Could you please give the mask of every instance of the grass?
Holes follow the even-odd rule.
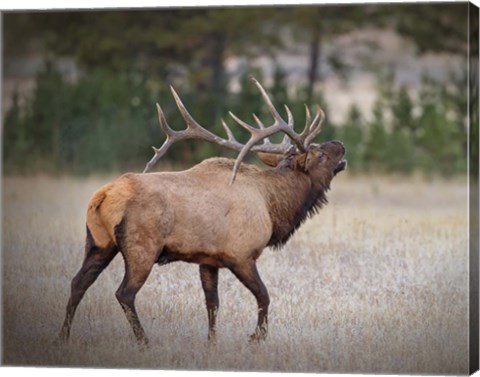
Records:
[[[77,312],[69,345],[62,346],[54,342],[62,324],[71,280],[82,262],[86,206],[90,196],[108,178],[90,178],[6,177],[3,182],[3,365],[79,366],[133,368],[311,372],[466,374],[468,369],[468,229],[466,180],[443,181],[378,177],[353,178],[344,173],[334,180],[327,205],[320,214],[308,221],[282,250],[265,250],[258,263],[260,272],[271,296],[270,332],[266,343],[252,345],[246,341],[256,324],[256,304],[252,295],[226,269],[220,272],[220,307],[217,345],[206,343],[207,319],[197,266],[180,262],[155,268],[137,297],[137,309],[151,343],[150,349],[140,349],[135,345],[131,331],[114,294],[123,276],[123,260],[118,256],[88,291]]]

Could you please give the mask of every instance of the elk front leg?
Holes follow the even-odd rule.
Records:
[[[213,266],[205,265],[200,265],[200,276],[205,296],[209,327],[208,336],[208,341],[215,341],[216,329],[216,318],[219,306],[218,289],[218,268]]]
[[[254,259],[247,260],[248,261],[230,268],[236,277],[250,290],[257,300],[258,308],[258,319],[257,326],[254,333],[250,337],[250,341],[257,341],[266,339],[268,328],[268,316],[269,296],[267,290],[260,277]]]

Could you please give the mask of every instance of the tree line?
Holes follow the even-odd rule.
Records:
[[[115,74],[99,71],[83,77],[75,83],[68,82],[50,66],[38,75],[37,84],[32,96],[25,102],[16,101],[5,117],[4,138],[4,170],[8,173],[26,173],[38,171],[83,174],[92,172],[123,171],[129,170],[140,171],[153,154],[151,145],[160,146],[165,138],[159,127],[154,102],[160,102],[171,127],[182,130],[185,126],[167,86],[163,85],[154,90],[149,87],[147,78],[141,75]],[[350,169],[354,173],[361,172],[384,173],[394,172],[409,173],[419,171],[429,174],[451,175],[465,172],[467,167],[466,99],[462,94],[466,84],[466,74],[452,75],[451,81],[456,85],[446,85],[424,77],[420,90],[415,96],[404,87],[394,87],[392,76],[387,74],[378,78],[378,96],[371,116],[366,119],[354,103],[343,121],[335,123],[328,117],[329,109],[320,90],[309,104],[319,103],[328,115],[317,142],[335,139],[345,142]],[[220,98],[213,96],[197,97],[188,85],[176,88],[189,111],[199,123],[216,134],[225,136],[220,120],[220,116],[230,123],[237,139],[246,143],[249,135],[229,119],[228,110],[250,122],[252,113],[257,113],[266,125],[272,120],[257,90],[246,75],[241,79],[241,88]],[[296,121],[296,130],[302,129],[305,117],[304,105],[309,96],[307,87],[300,87],[294,92],[287,90],[286,77],[281,71],[277,71],[273,85],[267,88],[278,110],[288,103]],[[201,141],[185,141],[173,146],[162,162],[190,165],[205,158],[218,155],[231,156],[231,153]],[[211,123],[211,110],[215,104],[218,108],[219,117]],[[257,78],[261,81],[261,75],[257,71]]]
[[[230,110],[244,119],[251,119],[252,112],[268,117],[256,90],[244,76],[239,91],[230,92],[225,62],[229,56],[245,57],[247,62],[254,56],[274,56],[277,50],[290,48],[281,36],[289,29],[293,44],[302,43],[309,49],[305,85],[293,91],[286,86],[284,73],[277,69],[273,84],[269,90],[279,108],[288,102],[296,119],[304,119],[304,103],[326,105],[318,86],[326,63],[340,76],[348,76],[350,69],[335,52],[327,55],[323,47],[329,40],[367,25],[392,29],[413,40],[421,52],[428,51],[466,54],[469,31],[464,27],[468,9],[468,4],[416,4],[218,8],[172,8],[154,10],[9,13],[4,15],[4,51],[6,58],[24,56],[39,49],[46,58],[46,67],[38,74],[34,91],[26,100],[14,98],[13,105],[4,117],[4,166],[6,173],[39,171],[84,173],[99,171],[138,169],[151,155],[150,147],[163,141],[156,117],[154,102],[162,103],[172,127],[183,124],[167,87],[167,82],[180,82],[179,91],[186,105],[199,122],[215,132],[221,134],[220,118]],[[465,171],[466,143],[464,76],[457,74],[443,84],[424,79],[419,94],[414,96],[405,89],[395,87],[388,73],[378,78],[379,93],[372,117],[365,120],[356,106],[352,106],[345,121],[333,125],[328,118],[319,140],[338,138],[347,144],[351,171],[411,172],[417,170],[450,174]],[[173,162],[194,162],[219,153],[214,147],[196,142],[186,142],[173,148],[165,158]],[[81,71],[78,81],[70,82],[56,71],[54,60],[62,56],[72,56]],[[239,141],[248,135],[238,134]],[[263,80],[259,72],[254,75]]]

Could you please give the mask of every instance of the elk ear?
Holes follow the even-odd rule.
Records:
[[[321,153],[320,146],[317,144],[311,144],[307,149],[307,151],[303,154],[299,156],[303,158],[300,162],[299,160],[299,165],[302,166],[304,171],[307,172],[311,170],[312,166],[314,166],[317,162],[318,157],[322,154]]]
[[[306,152],[301,154],[297,157],[297,163],[303,171],[308,172],[312,167],[312,165],[314,165],[317,158],[319,154],[319,152],[316,145],[312,145],[310,146],[309,146]]]
[[[301,170],[306,172],[307,171],[308,171],[307,165],[308,157],[308,152],[304,152],[306,153],[299,154],[296,158],[296,161],[297,165],[300,169]]]
[[[257,156],[262,162],[271,167],[276,167],[280,161],[283,156],[282,154],[271,153],[261,152],[257,152]]]

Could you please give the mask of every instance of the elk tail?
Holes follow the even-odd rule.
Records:
[[[92,235],[95,245],[102,248],[105,248],[111,245],[113,241],[109,233],[101,213],[100,208],[102,204],[105,200],[111,184],[107,184],[109,185],[104,186],[94,193],[94,194],[90,200],[87,211],[87,231]]]

